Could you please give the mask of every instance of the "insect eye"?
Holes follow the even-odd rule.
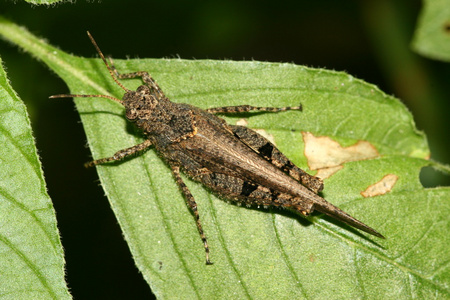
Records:
[[[150,90],[148,86],[144,85],[142,85],[137,88],[137,92],[143,95],[148,94],[150,94]]]
[[[130,109],[126,111],[126,118],[131,121],[135,120],[139,117],[138,116],[136,109]]]

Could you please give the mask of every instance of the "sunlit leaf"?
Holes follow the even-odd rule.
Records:
[[[274,114],[245,114],[249,127],[264,130],[273,137],[278,147],[299,166],[308,170],[302,133],[309,132],[316,136],[326,136],[346,147],[361,141],[369,142],[379,154],[376,158],[345,163],[342,169],[325,181],[324,197],[385,235],[386,240],[368,237],[342,224],[317,214],[307,220],[281,210],[248,209],[227,204],[196,183],[185,179],[195,197],[211,250],[212,266],[204,265],[204,251],[193,218],[166,165],[153,150],[123,162],[98,167],[99,177],[123,231],[138,267],[156,295],[161,297],[206,298],[302,298],[444,298],[449,297],[449,208],[450,190],[446,188],[424,189],[417,178],[421,167],[428,165],[429,149],[424,135],[416,129],[411,115],[399,100],[385,94],[375,87],[343,73],[292,65],[255,62],[199,61],[164,59],[116,60],[114,65],[123,73],[141,70],[149,71],[172,101],[189,103],[203,108],[228,105],[247,104],[265,106],[303,105],[304,112],[293,111]],[[101,60],[71,56],[44,43],[21,29],[14,29],[8,38],[41,59],[67,83],[72,94],[106,94],[121,98],[124,92],[113,82]],[[124,119],[122,106],[107,99],[83,99],[76,101],[94,158],[111,157],[116,151],[140,143],[144,138]],[[364,198],[360,193],[390,173],[399,178],[390,192],[380,196]],[[141,84],[140,80],[127,80],[122,83],[132,90]],[[244,116],[225,117],[232,125]]]
[[[64,261],[63,252],[56,223],[55,211],[47,193],[40,162],[37,154],[27,113],[24,105],[10,85],[0,59],[0,197],[0,298],[5,299],[71,299],[64,278]]]

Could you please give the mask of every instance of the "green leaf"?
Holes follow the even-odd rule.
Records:
[[[55,213],[50,199],[47,193],[40,163],[37,155],[29,119],[25,107],[10,85],[0,59],[0,163],[1,169],[0,192],[0,266],[0,298],[5,299],[71,299],[64,278],[64,261],[63,252],[56,223]]]
[[[385,235],[387,240],[373,239],[327,217],[315,215],[307,221],[298,216],[278,210],[250,209],[230,205],[216,197],[198,184],[186,179],[186,183],[195,197],[211,250],[212,267],[204,264],[204,251],[193,218],[166,165],[153,150],[123,162],[98,167],[99,176],[138,267],[156,295],[162,298],[257,298],[351,298],[446,298],[450,297],[449,244],[449,188],[424,189],[417,178],[421,167],[429,165],[429,149],[424,135],[416,130],[411,114],[398,100],[385,94],[375,87],[343,73],[292,65],[255,62],[199,61],[164,59],[115,60],[115,66],[122,73],[148,69],[172,101],[189,103],[203,108],[239,104],[281,106],[303,104],[304,111],[244,115],[250,127],[264,130],[272,136],[279,148],[299,166],[308,169],[302,132],[310,132],[317,136],[325,136],[348,146],[361,140],[368,141],[380,153],[376,158],[345,163],[343,168],[325,181],[324,197]],[[72,56],[52,47],[20,28],[12,26],[3,31],[0,25],[0,33],[42,60],[68,84],[72,94],[106,94],[121,98],[123,92],[112,80],[101,60]],[[107,99],[75,99],[94,158],[111,156],[118,150],[142,142],[142,136],[124,119],[122,106]],[[381,196],[364,198],[360,193],[389,173],[399,177],[391,191]],[[122,83],[133,90],[142,83],[138,80],[128,80]],[[225,118],[233,124],[243,116]]]
[[[416,31],[414,36],[412,45],[416,52],[428,57],[444,61],[450,62],[450,0],[425,0],[419,19]]]
[[[58,0],[24,0],[27,2],[31,4],[38,5],[47,5],[56,3],[61,2],[68,2],[70,1]]]

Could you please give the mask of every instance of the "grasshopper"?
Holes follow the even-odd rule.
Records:
[[[170,102],[153,78],[145,70],[121,75],[113,65],[108,63],[94,39],[88,31],[88,36],[105,64],[112,78],[125,92],[124,97],[120,99],[107,95],[91,95],[63,94],[51,96],[50,98],[81,97],[100,97],[107,98],[122,104],[125,108],[127,119],[135,124],[142,131],[146,138],[142,143],[116,152],[113,156],[92,161],[85,165],[89,167],[119,160],[147,149],[153,146],[170,168],[177,183],[194,215],[197,227],[206,252],[206,264],[211,264],[207,239],[202,227],[196,201],[180,175],[180,169],[190,178],[201,183],[225,199],[249,206],[282,207],[307,217],[316,210],[377,237],[384,238],[381,234],[327,201],[319,195],[323,188],[322,180],[303,171],[294,164],[269,141],[265,137],[246,127],[227,124],[224,120],[214,114],[238,113],[255,111],[270,112],[279,112],[291,110],[302,110],[302,106],[277,108],[273,107],[258,107],[247,105],[219,107],[203,109],[187,104]],[[127,88],[117,79],[126,79],[140,77],[145,84],[138,87],[136,92]]]

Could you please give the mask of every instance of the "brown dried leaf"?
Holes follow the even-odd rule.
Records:
[[[369,186],[367,188],[365,191],[361,192],[362,197],[372,197],[385,194],[386,193],[390,192],[397,181],[398,180],[398,176],[393,174],[389,174],[385,176],[382,179],[376,183]]]
[[[303,138],[305,145],[305,155],[308,161],[308,165],[311,170],[318,170],[318,174],[316,176],[323,178],[327,178],[329,177],[341,169],[343,164],[347,162],[374,158],[379,156],[379,154],[375,147],[370,143],[366,141],[359,141],[354,145],[347,147],[343,147],[337,142],[326,136],[317,137],[309,132],[302,132]]]

